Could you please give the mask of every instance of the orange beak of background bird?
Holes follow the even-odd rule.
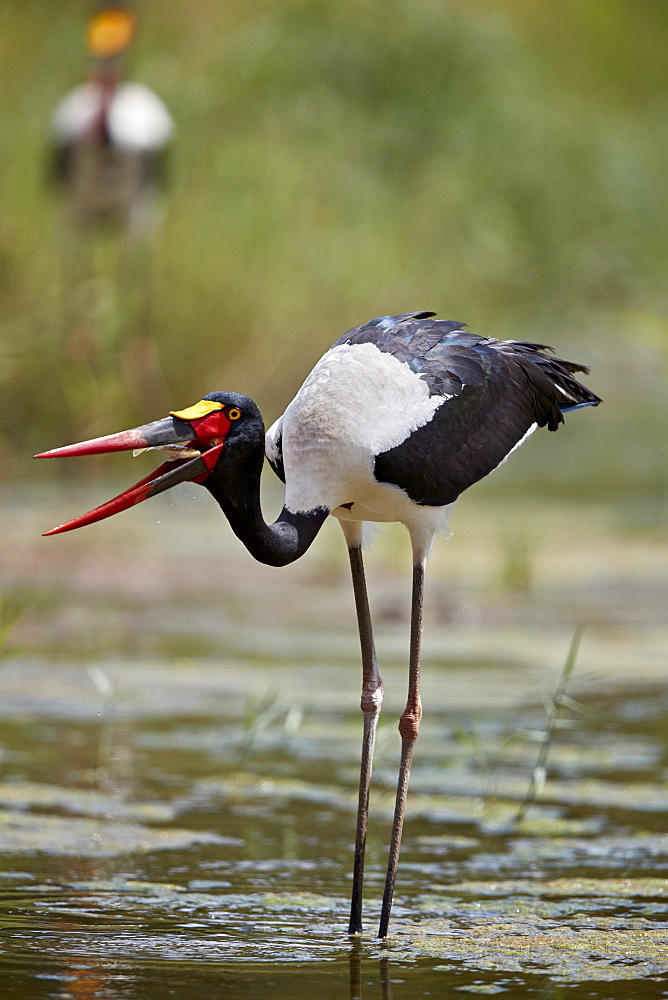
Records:
[[[92,510],[45,533],[51,535],[75,529],[104,519],[184,482],[202,483],[206,480],[219,458],[231,423],[220,403],[204,400],[182,411],[172,411],[168,417],[125,431],[58,448],[38,454],[35,458],[67,457],[93,455],[126,450],[141,451],[153,449],[165,452],[171,457],[154,472],[105,503]]]

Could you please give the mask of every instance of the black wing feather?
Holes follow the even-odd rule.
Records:
[[[440,506],[453,502],[464,490],[496,468],[535,424],[554,430],[563,422],[563,411],[576,406],[599,404],[600,399],[572,376],[577,372],[589,372],[585,366],[545,354],[552,349],[539,343],[482,338],[467,331],[465,324],[435,319],[433,313],[422,312],[393,317],[380,317],[347,332],[333,345],[371,343],[405,363],[428,384],[430,393],[449,397],[437,408],[431,421],[414,432],[404,443],[375,457],[375,478],[401,487],[419,504]]]

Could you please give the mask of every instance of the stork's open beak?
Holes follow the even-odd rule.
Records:
[[[199,403],[182,411],[173,411],[168,417],[125,431],[58,448],[38,454],[35,458],[63,457],[98,454],[123,450],[139,450],[154,449],[166,452],[171,458],[151,474],[107,502],[88,512],[45,533],[52,535],[90,524],[115,514],[183,482],[201,483],[207,478],[220,456],[231,423],[222,404],[209,400],[203,400]]]

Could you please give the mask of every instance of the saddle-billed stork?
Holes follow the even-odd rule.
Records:
[[[260,410],[252,399],[234,392],[212,392],[196,405],[135,429],[52,450],[36,457],[86,455],[129,449],[157,448],[168,452],[169,461],[139,483],[94,510],[46,533],[54,534],[100,520],[185,481],[203,484],[218,502],[236,535],[257,560],[277,567],[303,556],[330,513],[339,520],[348,546],[361,647],[363,738],[349,934],[362,931],[362,889],[372,755],[383,690],[376,660],[362,555],[363,521],[402,522],[411,536],[413,563],[408,699],[399,723],[402,745],[396,803],[379,932],[381,940],[387,934],[398,860],[410,766],[422,712],[419,683],[425,563],[436,533],[444,524],[448,508],[464,490],[493,470],[539,426],[556,431],[566,411],[600,403],[600,398],[574,378],[574,373],[589,371],[582,365],[549,356],[546,345],[476,336],[459,323],[436,319],[430,311],[381,317],[346,332],[318,362],[281,418],[265,434]],[[285,485],[285,504],[275,523],[265,524],[260,505],[260,476],[265,456]]]
[[[87,27],[86,44],[91,63],[90,80],[66,94],[55,109],[51,124],[53,147],[53,177],[65,194],[78,224],[89,226],[110,220],[134,234],[150,233],[155,220],[157,192],[163,176],[165,152],[173,132],[173,121],[162,100],[146,85],[121,79],[122,61],[136,34],[137,15],[131,2],[96,2]]]

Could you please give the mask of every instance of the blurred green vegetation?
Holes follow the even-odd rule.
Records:
[[[559,434],[524,449],[493,478],[492,489],[535,488],[556,492],[638,492],[665,500],[667,456],[668,281],[668,115],[668,6],[664,0],[564,0],[558,4],[508,0],[273,0],[164,0],[139,4],[143,22],[127,73],[157,90],[176,119],[165,224],[151,259],[107,233],[87,242],[76,268],[53,194],[45,183],[49,116],[64,91],[84,79],[83,26],[88,8],[84,0],[4,0],[0,8],[2,154],[0,158],[0,461],[11,475],[52,476],[55,468],[27,463],[30,452],[162,415],[161,406],[184,406],[214,389],[231,388],[253,395],[272,421],[322,352],[346,329],[379,314],[426,308],[465,322],[477,333],[547,342],[563,355],[592,364],[591,386],[607,401],[599,410],[573,414]],[[141,368],[153,373],[148,389],[133,376]]]

